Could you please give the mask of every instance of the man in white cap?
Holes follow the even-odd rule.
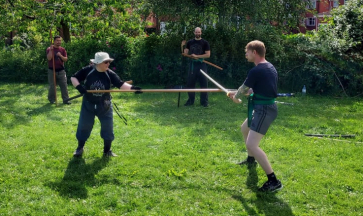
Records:
[[[142,93],[141,88],[136,86],[131,85],[121,80],[119,76],[109,68],[110,63],[115,59],[110,58],[108,53],[104,52],[97,52],[94,59],[89,60],[94,64],[85,67],[78,71],[70,78],[73,85],[83,95],[83,99],[76,136],[78,141],[78,146],[74,154],[75,157],[82,156],[84,146],[91,133],[94,123],[95,115],[99,118],[101,125],[101,136],[104,141],[104,149],[103,153],[105,157],[118,156],[111,151],[111,144],[114,139],[113,126],[113,112],[110,93],[87,93],[87,90],[109,90],[112,85],[122,90],[139,90],[134,93]],[[84,82],[84,86],[79,83]]]

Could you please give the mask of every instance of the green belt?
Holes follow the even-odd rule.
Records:
[[[250,127],[252,119],[252,116],[254,105],[271,105],[275,103],[275,98],[267,97],[257,94],[251,94],[248,99],[248,127]]]
[[[198,59],[193,59],[192,61],[191,68],[191,72],[194,72],[194,62],[198,62],[203,63],[204,59],[205,58],[200,58]]]

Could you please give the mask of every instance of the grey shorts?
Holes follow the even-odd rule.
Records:
[[[276,119],[278,112],[276,103],[271,105],[254,105],[254,110],[250,127],[250,130],[252,130],[258,133],[265,135],[271,123]]]

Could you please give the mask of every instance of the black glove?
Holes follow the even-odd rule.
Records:
[[[83,86],[79,84],[80,85],[76,86],[76,88],[82,95],[87,93],[87,91]]]
[[[131,88],[131,90],[138,90],[134,92],[136,93],[134,94],[140,94],[144,92],[141,91],[141,87],[135,86],[132,85]]]

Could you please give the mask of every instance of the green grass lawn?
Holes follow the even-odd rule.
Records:
[[[81,99],[75,99],[71,105],[51,105],[47,103],[47,85],[13,84],[0,84],[0,215],[189,215],[363,215],[363,122],[363,102],[359,99],[343,99],[316,97],[277,98],[281,101],[294,103],[294,106],[278,104],[279,114],[261,144],[284,187],[281,191],[271,194],[258,193],[257,189],[267,179],[261,167],[250,169],[234,164],[247,156],[239,127],[246,116],[246,99],[242,104],[235,104],[222,93],[209,93],[210,107],[204,108],[197,103],[191,107],[182,106],[188,95],[182,92],[181,107],[177,107],[177,93],[146,93],[139,95],[128,93],[113,93],[114,100],[128,121],[127,127],[114,113],[115,139],[112,150],[120,156],[107,160],[102,158],[103,142],[100,136],[100,125],[97,119],[90,138],[86,143],[84,157],[77,160],[71,156],[77,146],[76,131],[81,103]],[[343,134],[356,134],[355,138],[348,139],[338,138],[333,139],[306,137],[304,133]],[[79,93],[69,85],[70,97]]]

